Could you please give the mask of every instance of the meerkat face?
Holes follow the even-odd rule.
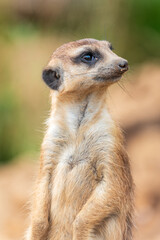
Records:
[[[83,91],[89,89],[94,89],[99,86],[107,87],[112,83],[116,82],[121,78],[122,74],[128,70],[128,62],[124,59],[116,55],[112,50],[112,45],[107,41],[100,41],[93,39],[84,39],[77,41],[68,43],[63,45],[54,52],[47,66],[44,70],[42,75],[45,82],[50,88],[58,91],[62,93],[64,92]]]

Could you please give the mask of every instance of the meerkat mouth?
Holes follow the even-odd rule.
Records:
[[[123,74],[117,74],[115,75],[111,75],[107,76],[109,75],[98,76],[94,78],[94,80],[102,82],[115,82],[120,80]]]

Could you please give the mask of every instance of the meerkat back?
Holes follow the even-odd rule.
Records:
[[[47,123],[47,130],[42,144],[40,166],[33,203],[31,215],[31,223],[27,233],[27,240],[109,240],[132,240],[133,185],[128,158],[123,146],[123,139],[120,131],[110,116],[107,106],[106,99],[108,87],[119,80],[124,72],[128,70],[128,64],[126,60],[119,57],[112,51],[111,43],[104,41],[100,41],[93,39],[84,39],[68,43],[63,45],[54,52],[47,66],[43,71],[43,79],[47,85],[51,90],[51,113]]]

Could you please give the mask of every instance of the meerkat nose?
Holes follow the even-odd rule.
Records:
[[[118,66],[121,72],[122,71],[127,71],[128,69],[128,61],[126,60],[121,60],[118,64]]]

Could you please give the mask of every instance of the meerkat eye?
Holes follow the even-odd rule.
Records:
[[[94,63],[99,59],[91,52],[87,52],[89,53],[86,53],[81,56],[81,60],[82,62],[92,64],[90,63]]]
[[[77,64],[85,63],[86,64],[89,66],[91,66],[95,64],[95,63],[101,59],[102,59],[102,57],[101,53],[97,50],[94,51],[94,52],[91,50],[85,50],[87,51],[83,51],[82,53],[75,57],[71,58],[72,61]]]
[[[92,53],[89,53],[85,54],[83,57],[82,55],[82,59],[83,59],[88,62],[89,60],[89,62],[94,60],[95,58],[95,57]]]

